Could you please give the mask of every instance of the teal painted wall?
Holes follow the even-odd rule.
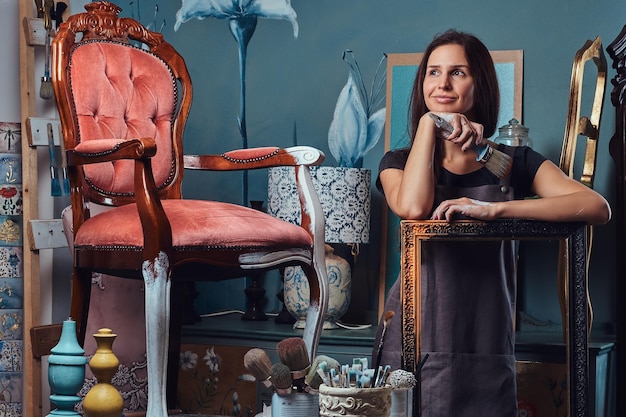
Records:
[[[340,59],[344,49],[354,50],[367,83],[371,78],[382,53],[421,52],[435,34],[451,27],[474,33],[492,50],[522,49],[524,54],[523,123],[528,127],[536,149],[557,163],[566,119],[571,66],[574,55],[586,40],[601,36],[605,48],[617,35],[626,21],[626,4],[608,0],[584,1],[580,0],[562,1],[528,0],[524,2],[490,0],[431,2],[407,0],[380,1],[372,0],[293,0],[292,5],[298,15],[299,37],[294,39],[289,21],[260,20],[248,49],[247,98],[247,122],[250,146],[290,146],[293,142],[294,123],[297,127],[298,143],[319,147],[328,154],[327,164],[334,164],[326,141],[336,99],[347,78],[347,65]],[[186,133],[185,146],[188,153],[218,153],[241,146],[236,120],[239,109],[238,64],[236,46],[225,21],[211,18],[189,21],[174,32],[175,13],[182,3],[170,0],[158,3],[157,27],[165,19],[164,36],[185,56],[194,84],[194,101]],[[526,312],[545,320],[560,321],[556,292],[556,244],[533,244],[522,247],[522,294],[528,294],[523,305]],[[597,327],[610,332],[615,318],[615,244],[614,221],[605,226],[596,228],[590,274],[590,286]],[[381,221],[383,202],[381,195],[373,188],[372,243],[363,246],[356,265],[355,280],[357,284],[349,317],[359,321],[365,311],[377,309]],[[204,197],[240,202],[240,175],[187,173],[184,190],[185,197]],[[614,202],[614,167],[608,152],[608,143],[614,128],[614,110],[610,102],[611,86],[608,82],[601,129],[595,188]],[[197,302],[200,313],[222,308],[242,308],[243,282],[230,282],[223,285],[211,284]],[[152,21],[155,1],[135,0],[134,4],[118,1],[126,15],[140,4],[140,18],[145,25]],[[265,173],[251,176],[250,199],[264,200],[266,196]],[[365,168],[372,168],[375,179],[378,162],[385,151],[382,139],[365,160]],[[269,276],[266,281],[277,289],[278,278]],[[586,73],[594,77],[594,66],[589,66]],[[609,69],[609,79],[615,76],[615,70]]]

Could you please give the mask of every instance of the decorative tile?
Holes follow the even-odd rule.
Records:
[[[0,341],[0,372],[22,372],[22,368],[23,346],[22,341]]]
[[[22,403],[0,403],[0,415],[4,417],[22,417]]]
[[[0,278],[16,278],[23,277],[23,248],[20,246],[15,247],[7,246],[0,246]]]
[[[23,271],[23,201],[21,143],[22,136],[20,123],[0,122],[0,417],[22,417],[23,413],[23,317],[24,288]]]
[[[22,169],[21,154],[0,153],[0,183],[5,184],[22,184]]]
[[[0,278],[0,313],[3,313],[3,310],[19,309],[23,309],[23,286],[24,282],[22,278]],[[4,323],[0,323],[0,328],[4,326]]]
[[[22,216],[0,216],[0,246],[23,246],[22,229]]]
[[[22,184],[7,184],[5,185],[0,185],[0,215],[19,215],[23,214],[23,205]]]
[[[19,340],[23,339],[23,309],[0,309],[0,340]]]
[[[0,403],[7,405],[22,402],[22,393],[23,375],[20,373],[0,373]],[[11,414],[2,414],[0,411],[0,415],[6,416]],[[0,410],[2,410],[1,405]]]
[[[5,153],[21,153],[21,123],[9,122],[0,122],[0,152]]]

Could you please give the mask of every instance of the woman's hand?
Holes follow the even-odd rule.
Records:
[[[470,121],[464,114],[456,113],[435,113],[452,125],[453,131],[444,135],[438,135],[447,140],[460,145],[462,150],[465,151],[471,147],[473,143],[481,145],[483,141],[483,134],[484,128],[482,124]]]
[[[471,217],[480,220],[493,220],[497,218],[496,203],[485,202],[465,197],[448,200],[442,202],[434,211],[431,217],[431,220],[442,220],[451,221],[456,213]]]

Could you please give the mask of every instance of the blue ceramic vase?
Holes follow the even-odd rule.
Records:
[[[326,245],[325,259],[329,283],[329,297],[328,310],[324,320],[323,329],[334,329],[338,327],[337,322],[346,312],[349,306],[351,295],[351,269],[349,263],[344,259],[334,254],[332,246]],[[284,304],[291,315],[297,320],[293,327],[301,329],[305,327],[307,312],[309,305],[309,296],[310,292],[307,277],[299,266],[285,267],[284,276]]]

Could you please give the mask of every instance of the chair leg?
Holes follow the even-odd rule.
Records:
[[[322,267],[315,261],[313,267],[303,267],[308,281],[310,292],[310,301],[303,333],[303,339],[308,350],[311,364],[317,354],[317,350],[323,328],[324,318],[327,312],[329,296],[328,284],[328,280],[325,263],[322,257]]]
[[[182,337],[182,326],[184,322],[186,303],[192,302],[187,296],[189,293],[188,286],[191,282],[183,282],[172,277],[171,298],[171,303],[168,364],[167,371],[167,387],[166,392],[168,409],[172,410],[178,408],[178,374],[179,368]]]
[[[77,338],[80,345],[83,347],[86,335],[87,322],[90,304],[91,286],[91,271],[79,270],[75,268],[73,272],[71,290],[71,296],[70,317],[76,322],[77,332]]]
[[[146,345],[148,384],[148,402],[146,415],[152,417],[167,417],[166,390],[167,369],[170,314],[170,292],[171,286],[169,260],[166,254],[160,252],[157,258],[151,261],[144,261],[142,269],[145,285]]]

